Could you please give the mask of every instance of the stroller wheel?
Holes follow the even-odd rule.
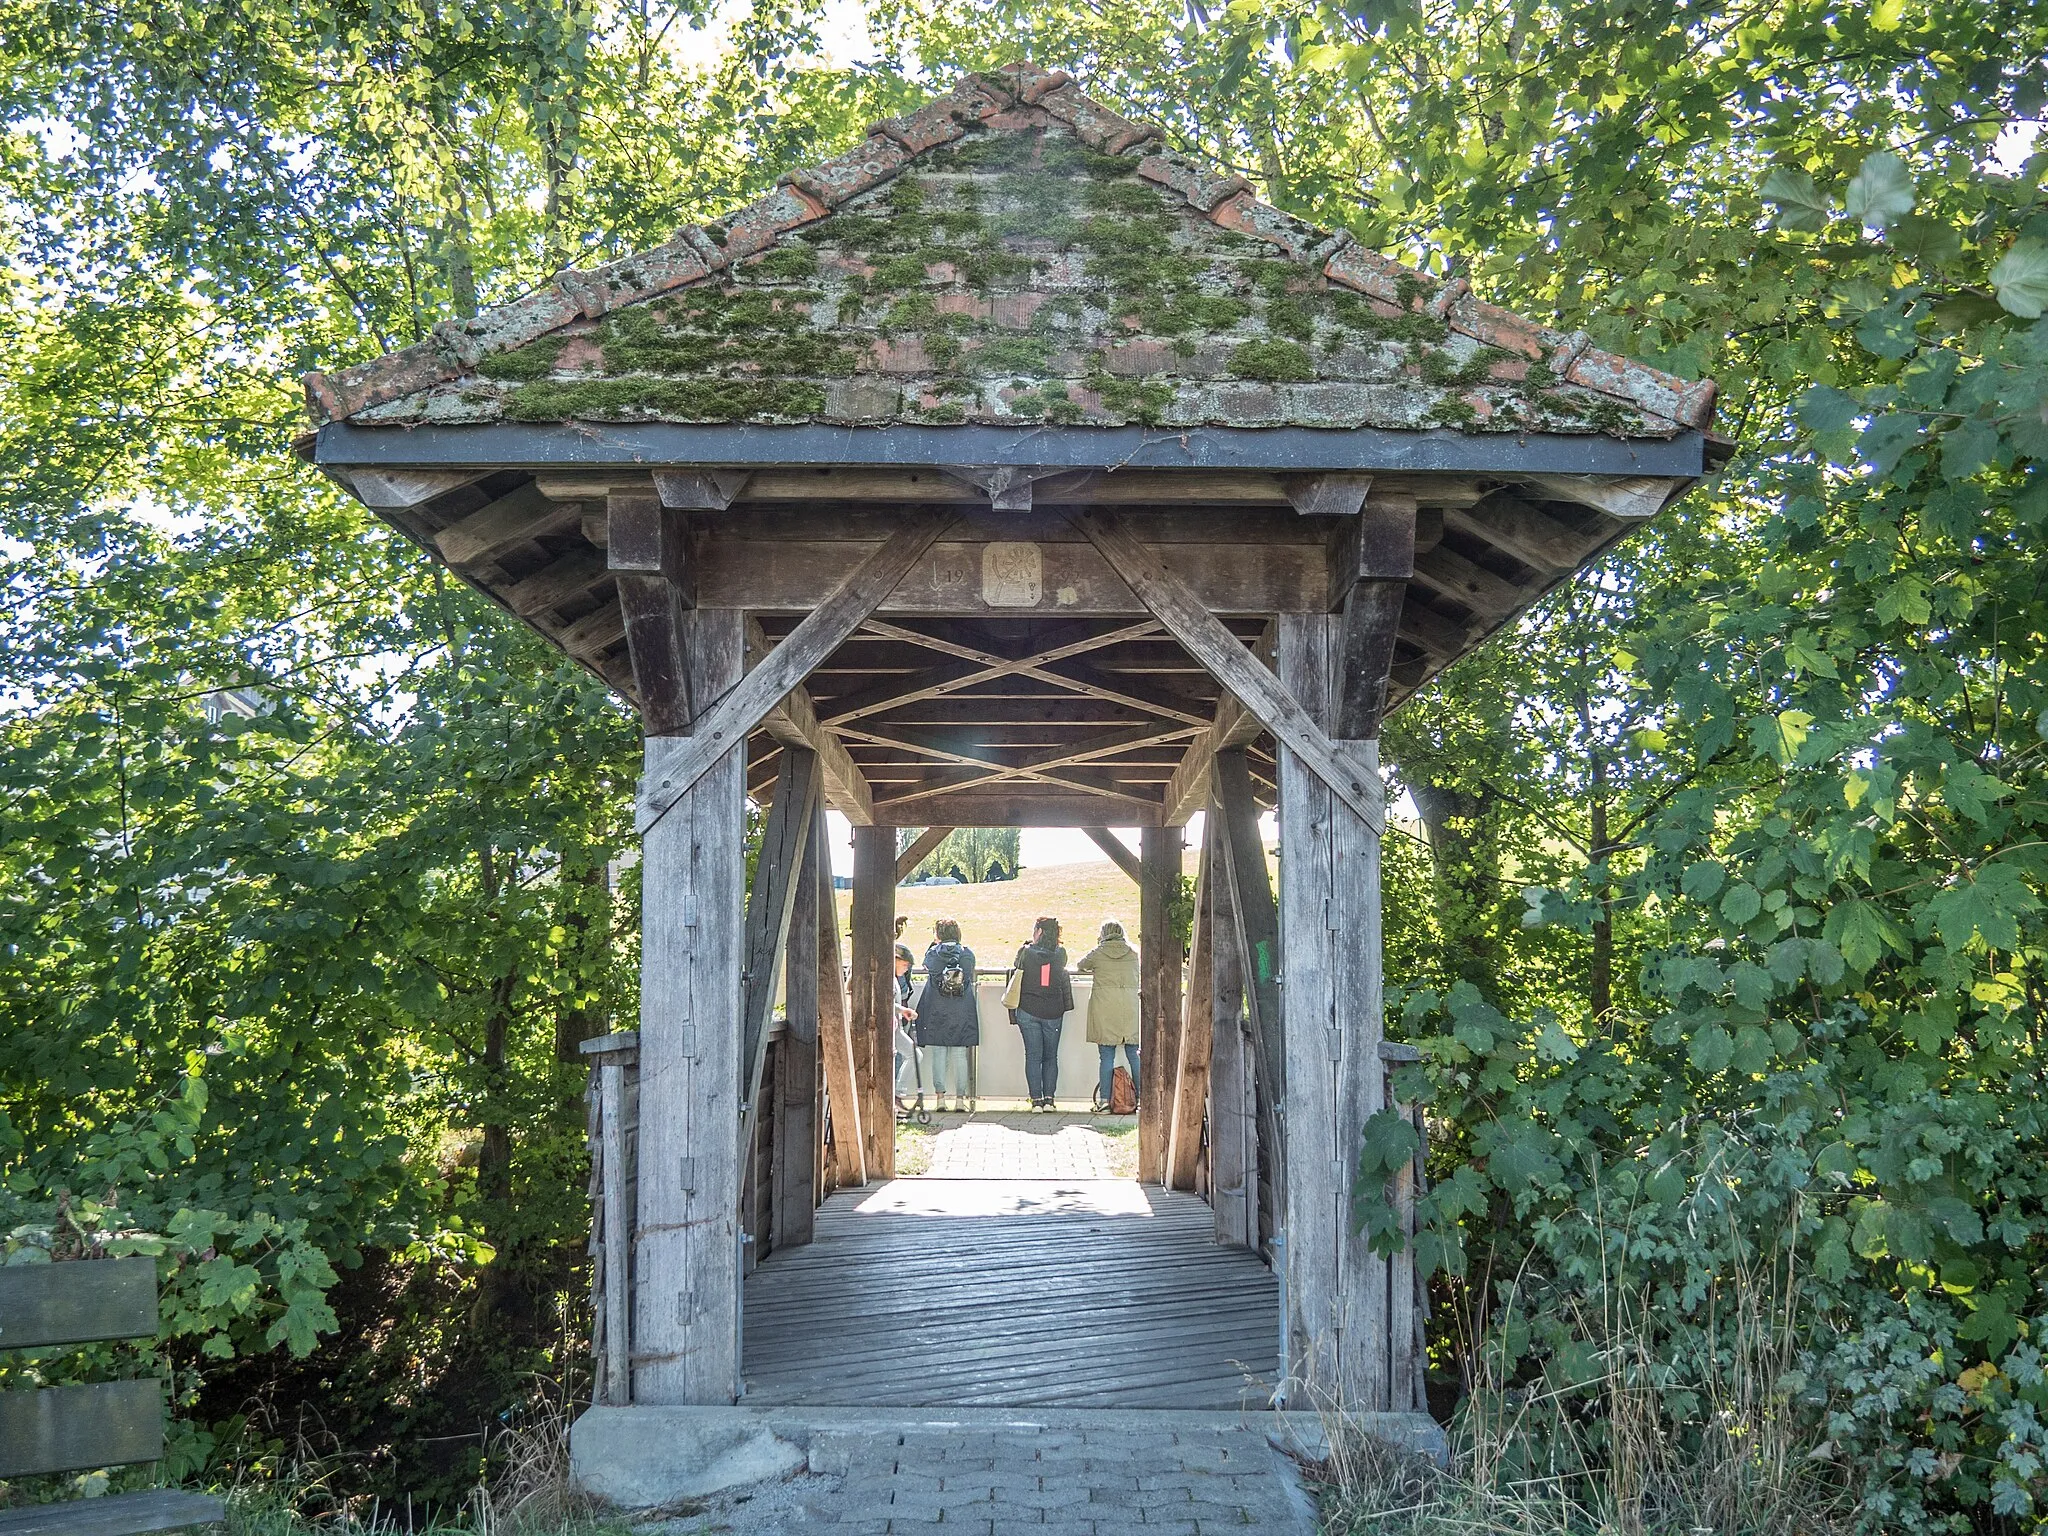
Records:
[[[929,1126],[932,1122],[932,1115],[929,1109],[920,1100],[913,1112],[913,1116],[918,1124],[922,1126]]]

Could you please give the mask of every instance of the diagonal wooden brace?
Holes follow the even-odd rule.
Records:
[[[1098,511],[1075,515],[1074,524],[1104,555],[1141,600],[1196,660],[1285,746],[1295,754],[1378,835],[1385,831],[1384,788],[1371,754],[1329,738],[1270,670],[1176,577],[1165,571],[1122,516]]]
[[[741,744],[779,702],[835,650],[876,610],[921,558],[954,515],[943,511],[920,515],[910,521],[864,561],[756,667],[701,714],[659,780],[643,785],[637,827],[644,836],[724,753]]]

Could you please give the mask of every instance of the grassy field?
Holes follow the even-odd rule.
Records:
[[[1006,963],[1018,947],[1029,941],[1034,920],[1042,914],[1060,918],[1065,943],[1075,958],[1092,946],[1099,923],[1110,918],[1123,922],[1134,944],[1138,941],[1138,887],[1114,865],[1105,861],[1025,868],[1015,880],[977,885],[898,887],[895,910],[909,919],[903,938],[921,958],[936,920],[948,916],[961,922],[964,940],[984,965]],[[850,891],[837,892],[843,931],[850,911]],[[1194,874],[1198,852],[1190,848],[1184,853],[1184,871]]]

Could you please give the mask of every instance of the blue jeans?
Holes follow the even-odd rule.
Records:
[[[1099,1091],[1102,1102],[1106,1105],[1111,1101],[1115,1055],[1118,1047],[1111,1045],[1099,1045],[1100,1067]],[[1134,1044],[1127,1044],[1122,1047],[1125,1053],[1134,1090],[1141,1081],[1139,1073],[1139,1047]]]
[[[1061,1018],[1042,1018],[1020,1009],[1015,1013],[1024,1046],[1027,1087],[1033,1102],[1050,1101],[1055,1097],[1058,1066],[1057,1057],[1063,1022]]]
[[[935,1095],[942,1098],[950,1095],[957,1098],[965,1098],[968,1093],[968,1053],[970,1048],[966,1046],[927,1046],[925,1050],[930,1069],[932,1089]]]

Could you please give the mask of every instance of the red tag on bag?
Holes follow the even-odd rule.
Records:
[[[1050,989],[1050,963],[1041,965],[1041,976],[1039,985],[1041,989]]]

